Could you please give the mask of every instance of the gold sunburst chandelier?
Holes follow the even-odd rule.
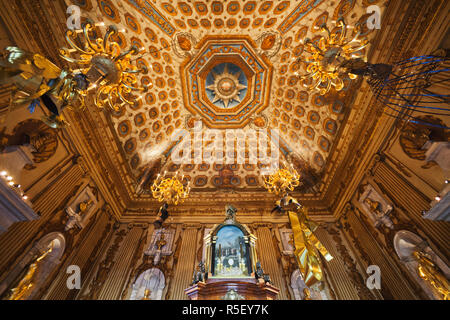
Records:
[[[276,195],[285,194],[288,190],[293,191],[295,187],[299,186],[300,182],[300,176],[291,164],[290,166],[283,164],[283,167],[278,169],[276,172],[266,177],[263,177],[263,185],[270,193],[274,193]]]
[[[314,40],[307,38],[303,41],[305,47],[305,51],[310,55],[304,60],[300,60],[306,64],[306,70],[307,74],[299,76],[303,81],[303,85],[309,89],[317,90],[322,95],[326,94],[333,86],[338,91],[342,90],[344,86],[343,77],[347,76],[351,79],[356,79],[356,75],[348,72],[344,66],[358,61],[364,58],[362,51],[369,43],[368,39],[364,37],[360,39],[360,31],[357,31],[355,35],[351,40],[347,39],[347,31],[349,28],[341,17],[336,22],[336,27],[331,32],[325,23],[319,28],[321,32],[327,32],[323,35]]]
[[[136,74],[148,72],[145,66],[139,69],[133,62],[132,56],[139,55],[140,49],[133,45],[126,51],[122,52],[119,44],[110,39],[118,34],[117,27],[112,25],[108,27],[103,38],[96,38],[96,32],[95,25],[89,22],[84,24],[82,30],[84,41],[84,48],[79,47],[75,42],[75,38],[79,32],[70,30],[66,31],[66,41],[72,49],[60,48],[60,56],[71,63],[77,64],[79,69],[71,71],[75,74],[84,75],[87,79],[90,85],[85,91],[96,88],[95,103],[97,107],[102,108],[106,106],[117,112],[126,104],[134,105],[132,92],[147,92],[147,86],[138,86]]]
[[[166,177],[167,172],[165,171],[162,177],[159,173],[151,187],[151,191],[154,198],[160,202],[164,202],[168,204],[172,204],[176,205],[183,202],[188,196],[190,192],[189,182],[183,185],[184,175],[179,180],[178,176],[178,172],[172,177]]]

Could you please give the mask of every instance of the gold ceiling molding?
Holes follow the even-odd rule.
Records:
[[[321,4],[325,0],[302,0],[300,4],[296,7],[280,25],[277,29],[282,33],[286,33],[296,25],[300,21],[304,18],[315,8]]]
[[[126,2],[135,8],[150,21],[165,33],[170,36],[173,36],[176,29],[175,28],[156,7],[152,5],[150,1],[144,0],[126,0]]]

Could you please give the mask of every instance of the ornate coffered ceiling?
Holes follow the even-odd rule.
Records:
[[[256,44],[247,36],[205,36],[198,45],[199,49],[190,51],[186,50],[188,56],[180,67],[180,73],[185,107],[194,115],[198,114],[208,127],[219,128],[243,128],[249,121],[251,116],[267,107],[269,100],[270,86],[272,78],[272,67],[265,55],[259,55],[255,52]],[[179,43],[190,39],[179,38],[174,40]]]
[[[355,94],[361,83],[357,80],[344,79],[345,87],[341,92],[331,92],[325,96],[306,91],[297,78],[305,70],[300,60],[303,52],[303,39],[316,37],[321,23],[330,25],[340,17],[344,17],[349,25],[360,26],[363,33],[372,38],[376,32],[367,29],[365,22],[367,18],[366,8],[375,3],[383,9],[384,1],[354,0],[331,1],[317,0],[289,1],[234,1],[66,0],[68,4],[81,6],[83,18],[118,26],[120,33],[115,40],[124,48],[134,44],[143,49],[137,63],[148,67],[148,73],[141,76],[139,83],[149,85],[149,91],[136,99],[136,105],[124,107],[120,112],[104,114],[110,132],[106,134],[114,141],[117,153],[109,155],[118,165],[119,175],[130,200],[136,208],[152,202],[148,188],[155,174],[165,170],[172,172],[179,170],[193,183],[193,198],[199,192],[235,191],[264,193],[261,183],[261,163],[174,163],[171,157],[179,139],[172,138],[179,128],[191,134],[197,121],[201,123],[203,132],[209,129],[241,129],[245,132],[251,129],[265,129],[279,137],[281,157],[291,160],[304,175],[303,188],[298,189],[311,200],[319,199],[325,185],[324,180],[331,176],[327,169],[340,151],[336,145],[343,134],[352,134],[345,129]],[[215,139],[204,139],[203,148]],[[247,152],[243,158],[250,158]]]

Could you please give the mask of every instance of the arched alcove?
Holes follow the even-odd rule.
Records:
[[[162,300],[162,294],[165,287],[165,279],[164,275],[159,268],[152,268],[148,269],[140,274],[133,285],[132,292],[129,300],[141,300],[145,297],[150,300]],[[148,290],[149,295],[146,297],[146,290]]]
[[[215,231],[215,239],[213,255],[213,276],[224,277],[249,276],[249,270],[251,270],[250,251],[248,240],[247,241],[248,235],[246,231],[242,226],[234,224],[227,225],[223,225]]]
[[[15,267],[1,285],[9,288],[6,295],[10,296],[13,288],[16,291],[23,291],[17,299],[24,300],[32,300],[50,274],[52,273],[60,262],[60,260],[64,252],[66,243],[63,234],[58,232],[52,232],[39,239]],[[33,284],[26,289],[23,289],[31,283]]]
[[[294,299],[297,300],[302,300],[304,299],[304,295],[303,290],[306,288],[308,288],[305,283],[299,269],[296,269],[291,275],[291,284],[290,284],[294,294]]]
[[[35,244],[35,248],[41,251],[45,251],[52,244],[52,250],[46,258],[46,260],[60,263],[59,260],[62,256],[64,252],[66,243],[65,238],[63,234],[59,232],[53,232],[48,234],[43,237]]]
[[[419,263],[413,254],[416,251],[420,251],[426,253],[445,275],[448,279],[450,276],[450,270],[446,264],[442,260],[422,238],[412,232],[405,230],[401,230],[396,233],[393,240],[395,250],[402,263],[403,263],[408,271],[424,291],[430,299],[439,299],[439,294],[437,294],[432,286],[418,275],[418,267]]]
[[[296,269],[291,275],[291,287],[293,291],[295,300],[304,300],[305,296],[304,289],[309,289],[310,293],[311,300],[329,300],[329,297],[324,286],[318,283],[310,287],[307,287],[304,281],[301,273],[299,269]]]

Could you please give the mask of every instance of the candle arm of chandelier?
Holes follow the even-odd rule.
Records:
[[[101,46],[98,45],[93,43],[92,42],[89,36],[88,32],[91,31],[91,27],[90,24],[86,24],[83,28],[83,32],[85,37],[86,42],[91,49],[95,52],[98,53],[102,53],[104,50],[103,45]]]
[[[122,99],[125,103],[130,104],[134,103],[133,102],[127,99],[123,96],[121,91],[123,90],[118,90],[118,92],[117,92],[121,100]]]
[[[145,89],[138,87],[134,87],[130,86],[125,83],[123,83],[123,86],[131,90],[136,91],[142,91]]]
[[[134,44],[131,48],[126,51],[122,53],[113,60],[116,61],[117,61],[121,59],[130,54],[135,55],[139,52],[139,50]]]
[[[66,41],[69,45],[73,49],[83,54],[88,55],[90,56],[91,55],[95,53],[91,51],[86,51],[83,49],[79,47],[73,42],[71,36],[75,33],[71,30],[68,30],[65,37]]]

